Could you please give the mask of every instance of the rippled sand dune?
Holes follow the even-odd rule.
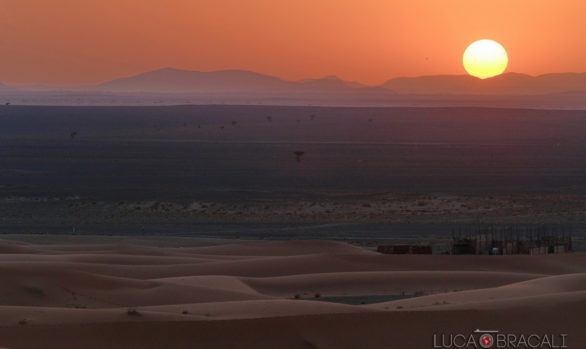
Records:
[[[39,244],[2,240],[0,244],[0,347],[12,348],[362,348],[429,348],[434,333],[468,333],[477,328],[492,328],[512,333],[567,333],[569,348],[583,348],[586,344],[582,331],[586,314],[586,253],[539,256],[486,256],[384,255],[339,242],[327,241],[249,242],[239,241],[211,246],[163,247],[142,244],[140,240],[124,245],[95,242],[96,238],[78,238],[70,244]],[[390,301],[354,305],[323,301],[332,297],[366,299],[371,296],[387,297]]]

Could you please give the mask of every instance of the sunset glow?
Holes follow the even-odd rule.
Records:
[[[0,349],[131,349],[257,349],[261,348],[410,349],[537,349],[586,348],[586,23],[586,0],[53,0],[0,0]]]
[[[158,1],[152,0],[99,0],[67,1],[27,0],[29,1],[0,1],[0,18],[2,25],[0,77],[3,83],[91,84],[166,67],[203,71],[242,69],[293,80],[334,75],[347,80],[375,86],[395,77],[466,73],[462,64],[462,52],[470,43],[483,38],[497,39],[506,49],[511,59],[507,71],[534,75],[569,71],[586,72],[586,39],[583,15],[586,11],[586,2],[579,0],[544,1],[502,0],[483,2],[464,0],[445,1],[429,0],[352,0],[342,1],[282,0],[278,1],[256,0],[241,1],[231,0],[205,1],[181,0]]]

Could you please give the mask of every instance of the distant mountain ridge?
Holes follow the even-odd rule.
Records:
[[[445,75],[395,78],[377,86],[369,86],[331,76],[321,78],[290,81],[267,75],[244,70],[228,70],[204,72],[166,68],[118,79],[94,86],[59,87],[27,85],[13,86],[0,85],[1,98],[12,105],[175,105],[202,104],[263,105],[361,106],[384,107],[390,106],[427,107],[465,106],[515,108],[560,109],[575,109],[586,110],[586,73],[566,73],[531,76],[523,74],[509,73],[489,79],[482,80],[466,75]]]
[[[297,83],[316,86],[331,87],[341,87],[339,86],[358,88],[364,88],[369,86],[353,81],[347,81],[343,80],[336,76],[331,75],[318,79],[308,79],[298,80]]]
[[[586,73],[559,73],[536,76],[514,73],[506,73],[496,77],[483,80],[467,75],[445,75],[410,77],[403,77],[391,79],[379,86],[368,86],[355,82],[346,81],[334,76],[329,76],[319,79],[305,79],[297,81],[288,81],[275,77],[254,72],[241,70],[225,70],[209,72],[192,71],[169,68],[165,68],[133,76],[117,79],[95,86],[98,91],[119,92],[179,93],[194,93],[211,94],[226,93],[265,94],[278,95],[306,93],[346,93],[359,91],[362,93],[387,91],[402,94],[426,95],[431,94],[441,95],[445,94],[466,95],[531,95],[586,91]]]
[[[127,77],[114,80],[98,85],[97,89],[115,92],[229,92],[248,90],[259,92],[265,90],[269,91],[289,83],[278,78],[253,72],[240,70],[226,70],[210,72],[204,72],[183,70],[171,68],[164,68],[155,71],[143,73],[135,76]]]
[[[506,73],[495,77],[483,80],[467,75],[444,75],[413,77],[395,78],[387,81],[381,86],[403,94],[442,94],[475,95],[496,94],[513,95],[530,95],[586,91],[586,73],[559,73],[534,76],[515,73]]]

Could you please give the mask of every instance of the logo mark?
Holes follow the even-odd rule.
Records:
[[[483,348],[490,348],[492,347],[494,343],[494,339],[492,335],[488,334],[484,334],[480,337],[479,342],[480,346]]]

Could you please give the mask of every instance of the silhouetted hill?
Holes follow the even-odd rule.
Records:
[[[292,84],[278,78],[249,71],[235,70],[228,70],[209,72],[205,72],[182,70],[170,68],[165,68],[159,70],[148,72],[135,76],[117,79],[97,86],[100,90],[116,92],[196,92],[215,93],[238,92],[263,92],[285,87]]]
[[[302,84],[307,87],[309,86],[315,88],[321,88],[336,89],[348,87],[355,88],[363,88],[367,87],[367,86],[357,82],[351,81],[347,81],[343,80],[336,76],[328,76],[318,79],[305,79],[297,81],[297,83]]]
[[[447,94],[470,95],[498,94],[505,95],[523,95],[546,94],[582,91],[586,91],[586,73],[569,73],[547,74],[534,77],[529,75],[514,73],[507,73],[499,76],[483,80],[467,75],[445,75],[397,78],[388,81],[381,86],[402,94]]]
[[[343,92],[352,91],[356,87],[365,87],[357,82],[347,82],[336,77],[330,76],[320,79],[309,79],[298,81],[286,81],[275,77],[248,71],[236,70],[228,70],[209,72],[190,71],[168,68],[145,73],[135,76],[118,79],[98,85],[97,90],[112,92],[138,92],[161,93],[192,93],[215,94],[245,94],[249,95],[260,94],[280,95],[328,92]]]

